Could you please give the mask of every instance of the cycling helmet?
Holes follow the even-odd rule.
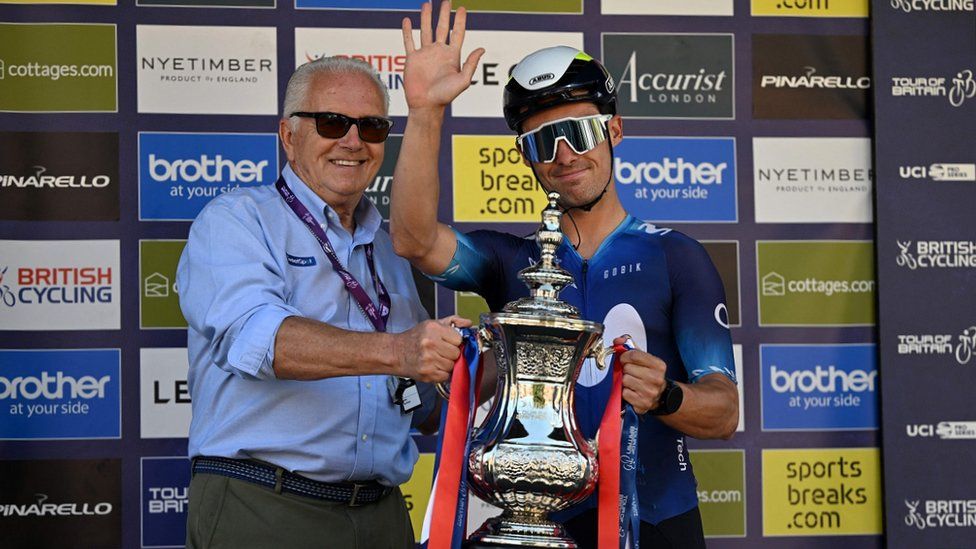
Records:
[[[557,105],[575,102],[590,102],[596,104],[602,114],[616,114],[616,91],[613,79],[601,63],[584,52],[568,46],[556,46],[539,50],[527,56],[515,66],[504,90],[504,117],[509,127],[519,133],[522,122],[533,114]]]

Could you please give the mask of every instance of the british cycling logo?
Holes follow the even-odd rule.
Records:
[[[8,307],[13,307],[16,303],[16,297],[8,285],[3,283],[4,277],[8,271],[8,266],[4,266],[0,272],[0,300]]]
[[[928,528],[963,527],[976,527],[976,500],[912,500],[904,499],[907,510],[904,520],[905,525],[922,531]]]
[[[976,81],[973,70],[967,69],[956,73],[954,77],[949,78],[936,76],[897,76],[891,78],[891,96],[896,97],[945,97],[952,107],[961,107],[969,99],[976,97]]]
[[[920,11],[974,11],[974,4],[973,0],[890,0],[890,4],[891,8],[908,13]]]
[[[911,270],[931,268],[976,268],[976,241],[960,240],[906,241],[896,240],[898,251],[895,261],[897,266]]]

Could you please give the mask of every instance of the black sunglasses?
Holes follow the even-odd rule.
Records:
[[[338,139],[346,135],[353,123],[357,126],[359,138],[364,142],[373,143],[381,143],[386,140],[393,125],[393,120],[387,118],[371,116],[356,118],[352,118],[342,114],[331,112],[293,112],[289,117],[314,118],[317,132],[320,136],[331,139]]]

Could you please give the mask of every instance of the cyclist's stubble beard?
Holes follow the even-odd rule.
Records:
[[[545,165],[542,163],[529,163],[529,167],[544,193],[555,192],[560,193],[559,205],[565,211],[581,209],[585,211],[589,211],[606,197],[605,195],[612,192],[613,147],[609,136],[598,148],[606,147],[608,153],[605,162],[595,162],[596,166],[589,181],[584,183],[585,191],[581,196],[574,197],[566,193],[551,181],[540,176],[537,165]],[[579,155],[581,161],[594,162],[585,159],[584,155],[590,153]]]

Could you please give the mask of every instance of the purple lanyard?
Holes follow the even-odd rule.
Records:
[[[312,215],[288,186],[283,177],[280,177],[275,185],[279,193],[298,218],[303,222],[319,243],[332,265],[334,270],[342,279],[348,292],[354,297],[361,311],[372,324],[377,332],[385,332],[390,312],[391,299],[385,287],[379,278],[375,267],[373,255],[373,244],[369,243],[364,246],[368,265],[380,304],[378,309],[356,278],[342,266],[327,235]]]

